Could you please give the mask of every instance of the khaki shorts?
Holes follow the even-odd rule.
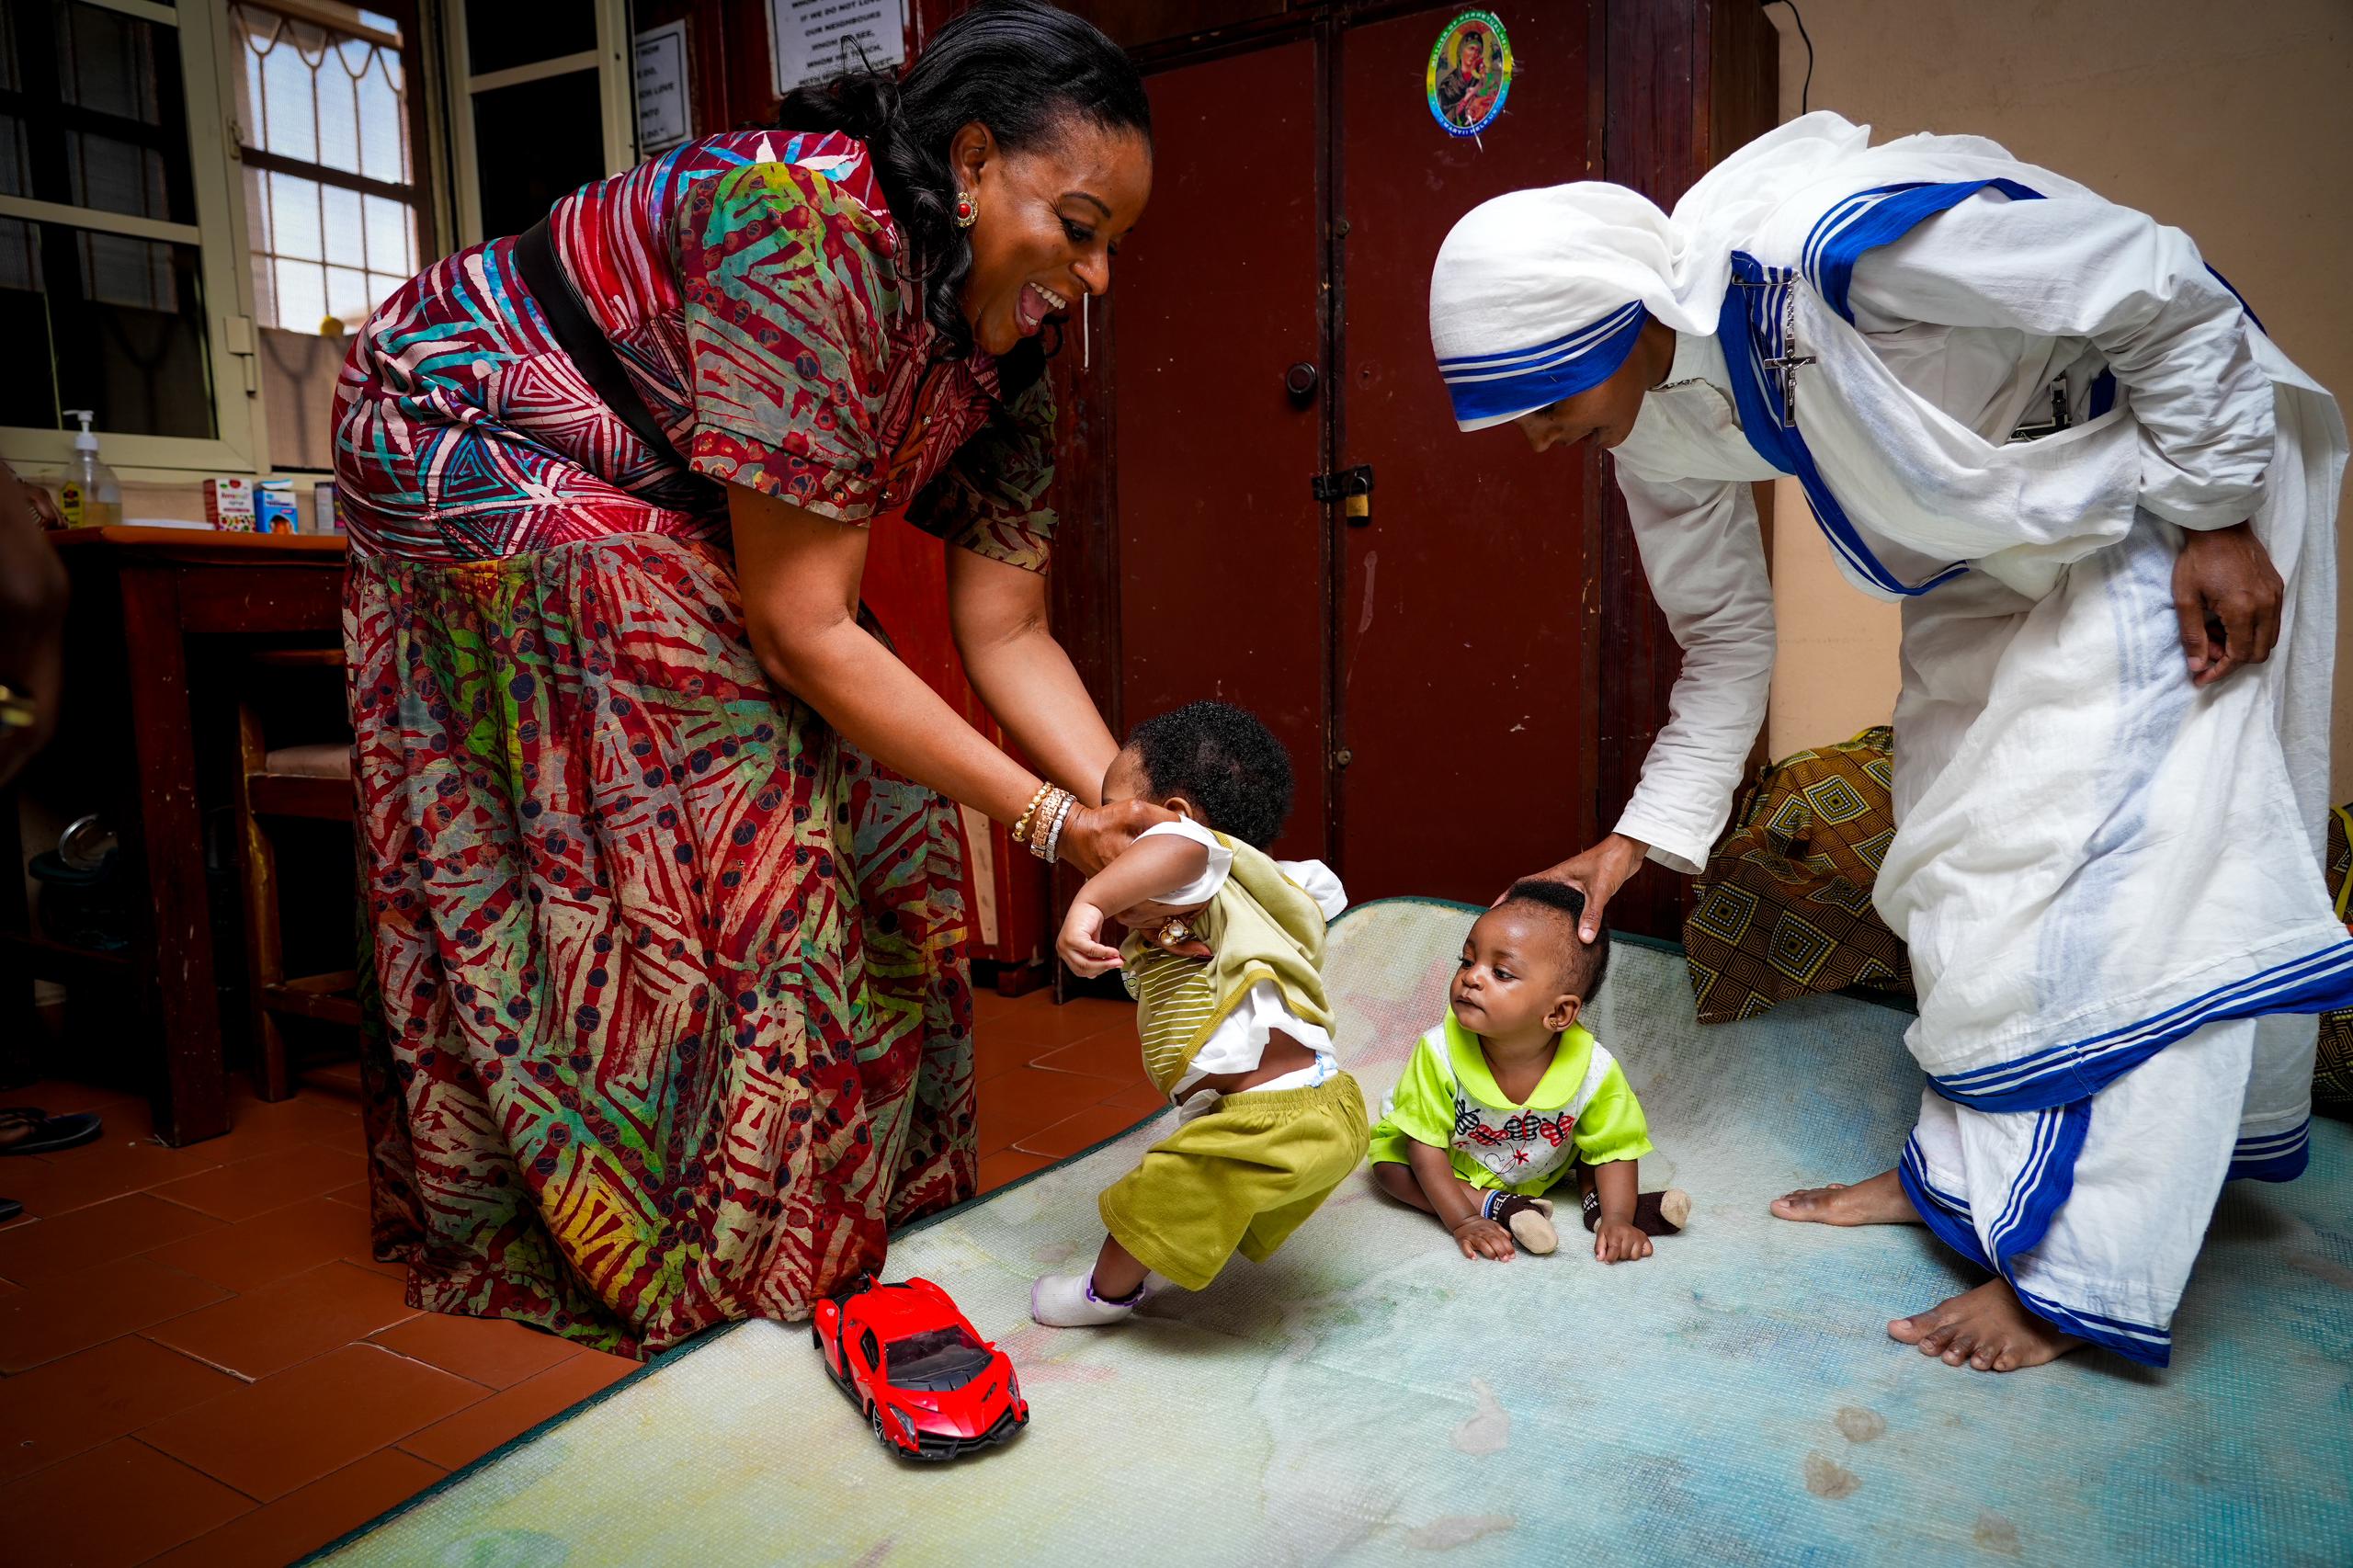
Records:
[[[1137,1168],[1101,1194],[1098,1210],[1108,1232],[1145,1267],[1189,1290],[1206,1288],[1237,1249],[1256,1263],[1267,1258],[1364,1159],[1368,1139],[1367,1115],[1360,1089],[1344,1071],[1313,1088],[1230,1095],[1218,1108],[1181,1126],[1147,1153]]]

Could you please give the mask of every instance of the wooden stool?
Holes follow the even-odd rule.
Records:
[[[293,1092],[286,1049],[278,1020],[281,1015],[301,1016],[358,1029],[357,975],[349,971],[298,977],[285,974],[278,895],[276,853],[268,824],[274,817],[356,823],[350,741],[267,749],[256,704],[254,677],[249,677],[239,696],[239,758],[236,800],[245,906],[247,969],[257,1056],[256,1091],[264,1100],[281,1100]],[[249,662],[256,678],[289,669],[342,668],[345,660],[339,649],[280,649],[254,653]]]

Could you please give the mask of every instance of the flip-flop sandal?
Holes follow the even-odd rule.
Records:
[[[96,1140],[102,1131],[102,1119],[97,1113],[76,1113],[54,1117],[41,1114],[30,1108],[12,1108],[0,1111],[0,1155],[26,1155],[51,1153],[71,1148]]]

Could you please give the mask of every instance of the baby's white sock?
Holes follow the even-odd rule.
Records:
[[[1147,1275],[1144,1284],[1134,1296],[1123,1301],[1103,1300],[1094,1292],[1090,1275],[1040,1277],[1033,1285],[1031,1306],[1032,1318],[1041,1324],[1059,1327],[1105,1325],[1123,1321],[1142,1302],[1168,1283],[1156,1275]]]

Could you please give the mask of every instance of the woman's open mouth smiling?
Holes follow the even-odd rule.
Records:
[[[1026,336],[1038,332],[1050,313],[1068,310],[1070,301],[1041,284],[1026,283],[1017,300],[1017,319],[1021,334]]]

